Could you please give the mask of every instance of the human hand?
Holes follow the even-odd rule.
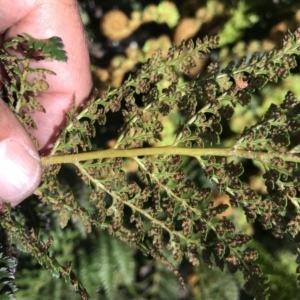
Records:
[[[92,84],[89,59],[84,32],[80,17],[76,0],[0,0],[0,45],[19,34],[26,33],[38,39],[45,39],[54,36],[58,36],[62,39],[68,58],[67,62],[32,61],[31,67],[48,69],[55,72],[56,76],[52,75],[48,76],[49,89],[40,96],[39,100],[47,112],[35,112],[31,115],[36,124],[38,129],[30,132],[39,142],[40,146],[39,153],[43,154],[48,152],[56,138],[59,130],[64,123],[66,114],[72,105],[73,96],[76,96],[76,107],[89,96]],[[28,134],[5,103],[0,98],[0,202],[6,202],[14,206],[32,194],[39,184],[41,179],[41,166],[38,152]],[[0,67],[0,85],[3,73]]]

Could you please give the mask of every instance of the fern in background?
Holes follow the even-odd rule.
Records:
[[[15,258],[6,256],[5,255],[2,247],[0,254],[0,291],[1,299],[6,300],[11,300],[16,299],[15,296],[15,292],[17,291],[17,287],[15,283],[15,274],[14,276],[16,265],[17,265],[17,261]]]

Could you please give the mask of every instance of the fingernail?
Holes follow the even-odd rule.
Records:
[[[0,201],[13,203],[16,204],[23,200],[32,194],[39,184],[41,176],[41,168],[39,156],[35,152],[25,145],[22,145],[15,140],[11,139],[6,139],[0,142]]]

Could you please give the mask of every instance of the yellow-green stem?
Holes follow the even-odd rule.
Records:
[[[252,151],[242,149],[224,148],[184,148],[167,146],[165,147],[142,148],[126,149],[122,150],[118,149],[112,149],[93,151],[75,154],[57,155],[47,156],[42,158],[42,165],[63,164],[67,163],[76,164],[81,161],[84,161],[97,159],[117,157],[132,157],[143,156],[166,155],[175,155],[195,157],[206,156],[213,156],[236,157],[257,160],[267,163],[274,158],[280,158],[287,161],[300,163],[300,155],[289,153]]]

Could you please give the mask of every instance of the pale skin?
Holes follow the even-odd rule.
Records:
[[[31,66],[49,69],[55,72],[56,76],[50,75],[46,78],[50,86],[49,90],[40,96],[39,100],[47,112],[35,112],[32,116],[39,129],[31,132],[39,140],[40,148],[36,149],[27,133],[4,102],[0,98],[0,203],[5,202],[15,206],[33,193],[40,183],[41,175],[40,155],[48,153],[60,129],[64,123],[66,114],[70,108],[74,94],[77,107],[89,96],[92,86],[89,58],[85,36],[78,9],[76,0],[0,0],[0,43],[10,39],[18,34],[27,33],[35,38],[42,39],[58,36],[62,38],[68,58],[67,62],[34,61]],[[0,82],[3,75],[0,70]]]

